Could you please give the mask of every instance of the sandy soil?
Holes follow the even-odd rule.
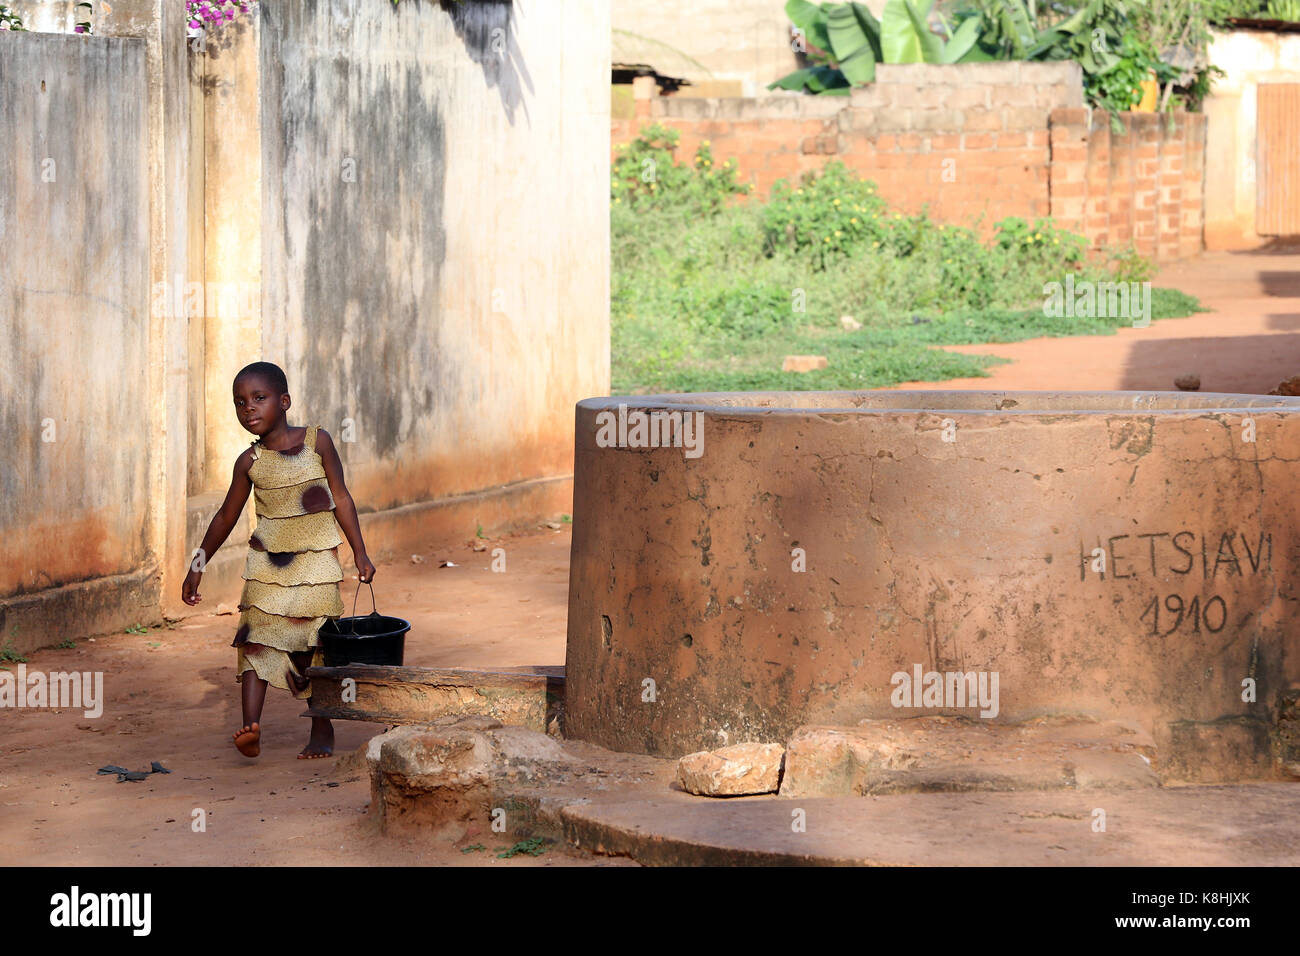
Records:
[[[106,712],[95,721],[73,711],[6,710],[0,718],[0,864],[292,864],[296,865],[455,864],[503,866],[623,865],[556,848],[537,858],[496,859],[495,849],[468,854],[428,842],[379,837],[367,815],[368,785],[355,757],[313,762],[294,759],[308,732],[301,703],[273,690],[266,705],[262,757],[252,762],[236,753],[229,739],[240,718],[231,639],[236,616],[205,613],[143,635],[102,635],[29,656],[29,668],[104,672]],[[1034,340],[1003,346],[957,347],[1014,358],[987,378],[942,383],[943,388],[1169,389],[1176,374],[1199,372],[1205,391],[1263,392],[1300,370],[1300,255],[1213,255],[1168,269],[1157,280],[1199,296],[1216,311],[1107,336]],[[375,583],[380,609],[412,620],[406,662],[414,665],[483,667],[563,664],[570,534],[566,527],[492,541],[487,552],[474,552],[466,545],[428,552],[423,563],[391,562],[380,566]],[[338,721],[336,753],[345,756],[384,727]],[[106,764],[144,770],[156,759],[174,772],[122,784],[95,771]],[[490,572],[491,546],[506,548],[507,573]],[[206,810],[207,832],[192,832],[194,810]],[[458,567],[439,567],[449,557]]]

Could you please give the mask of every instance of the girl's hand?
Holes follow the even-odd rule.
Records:
[[[202,576],[201,572],[191,570],[184,580],[182,587],[182,600],[187,604],[193,606],[200,602],[202,599],[197,589]]]
[[[363,554],[357,558],[356,565],[360,581],[364,583],[372,581],[376,571],[375,567],[370,561],[367,556]]]

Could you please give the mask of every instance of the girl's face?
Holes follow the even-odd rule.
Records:
[[[257,377],[250,376],[236,381],[233,388],[233,394],[235,410],[242,426],[249,432],[259,436],[267,434],[278,425],[289,405],[289,396],[276,394],[265,381]]]

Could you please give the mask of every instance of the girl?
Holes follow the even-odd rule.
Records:
[[[346,488],[340,459],[328,433],[316,426],[291,427],[284,416],[291,406],[285,373],[273,363],[256,362],[239,371],[233,385],[234,408],[243,428],[259,437],[237,459],[230,488],[204,537],[198,558],[183,582],[182,599],[191,606],[200,602],[201,568],[224,542],[239,519],[250,490],[255,490],[256,529],[249,541],[237,632],[232,645],[238,649],[236,681],[242,684],[243,726],[233,736],[238,751],[251,758],[260,754],[260,717],[268,684],[290,691],[298,699],[311,698],[311,685],[303,670],[321,663],[317,632],[326,619],[339,617],[344,610],[338,585],[343,576],[337,556],[340,526],[353,552],[360,581],[371,582],[376,570],[367,555],[352,498]],[[332,755],[333,729],[329,719],[313,717],[310,738],[299,759]]]

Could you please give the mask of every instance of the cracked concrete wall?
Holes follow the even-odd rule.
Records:
[[[230,370],[258,357],[278,362],[288,374],[299,418],[319,422],[336,435],[371,554],[422,549],[439,536],[569,511],[572,435],[568,410],[579,398],[608,391],[608,9],[593,0],[570,0],[545,10],[508,2],[384,4],[366,0],[264,5],[260,16],[261,352],[231,355]],[[454,503],[485,494],[499,502],[457,508]],[[232,414],[229,455],[238,453]]]
[[[570,573],[566,733],[614,749],[667,756],[749,740],[784,742],[800,724],[837,724],[938,713],[975,717],[973,709],[893,707],[898,672],[982,672],[999,674],[999,723],[1070,714],[1138,722],[1161,748],[1157,771],[1172,778],[1222,779],[1269,774],[1282,697],[1300,678],[1295,631],[1300,516],[1289,484],[1300,436],[1300,400],[1164,393],[865,393],[732,396],[625,398],[633,409],[698,409],[702,416],[703,454],[693,458],[673,447],[600,446],[598,414],[617,409],[617,398],[578,404],[573,552]],[[1245,679],[1255,681],[1256,702],[1242,701]]]

